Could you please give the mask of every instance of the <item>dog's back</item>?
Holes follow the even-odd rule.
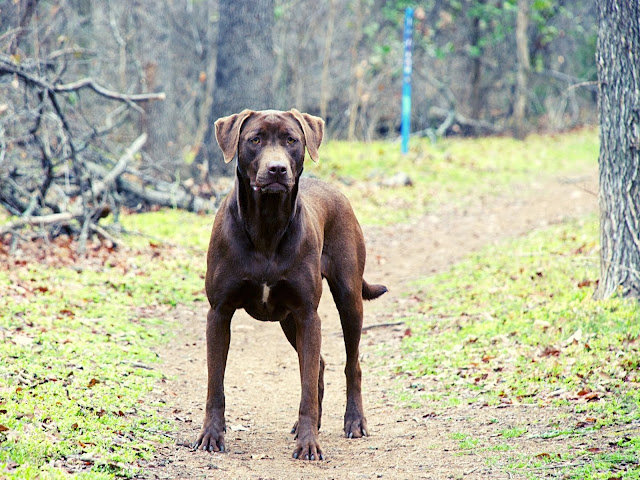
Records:
[[[373,300],[388,291],[384,285],[368,284],[363,277],[366,254],[364,238],[361,228],[349,201],[345,195],[335,186],[317,179],[309,178],[301,178],[299,185],[299,194],[306,209],[319,217],[320,223],[324,228],[323,234],[324,238],[323,246],[322,275],[329,280],[331,287],[331,276],[334,271],[332,265],[336,262],[340,265],[340,269],[352,275],[351,268],[356,268],[359,277],[362,281],[362,299],[367,300]],[[348,261],[350,256],[354,262]],[[353,267],[349,267],[353,262]]]

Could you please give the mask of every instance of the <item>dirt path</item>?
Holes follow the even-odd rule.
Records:
[[[290,459],[294,443],[289,431],[296,417],[299,399],[299,376],[296,355],[286,341],[278,325],[256,322],[242,312],[237,313],[232,324],[232,340],[225,383],[227,402],[227,454],[196,452],[178,444],[164,446],[145,467],[145,478],[322,479],[358,479],[381,478],[397,479],[518,478],[500,471],[501,460],[490,462],[481,454],[461,455],[451,435],[456,432],[470,432],[488,447],[502,441],[496,433],[505,428],[526,424],[530,434],[546,426],[543,409],[518,407],[500,408],[456,407],[434,416],[427,407],[421,409],[401,408],[394,403],[392,391],[396,386],[391,366],[374,359],[378,344],[386,343],[394,356],[398,353],[403,326],[372,328],[363,336],[362,348],[365,408],[371,433],[367,439],[349,440],[341,436],[345,401],[344,352],[337,313],[325,288],[320,314],[323,322],[323,354],[327,364],[323,423],[320,438],[328,460],[310,463]],[[368,251],[367,280],[387,284],[390,293],[365,306],[365,326],[395,322],[394,311],[404,300],[402,294],[410,291],[409,281],[442,270],[470,252],[492,242],[524,234],[537,228],[596,211],[596,174],[595,170],[572,178],[534,181],[525,187],[515,188],[499,197],[473,199],[465,208],[450,208],[407,225],[365,229]],[[201,426],[206,388],[206,371],[204,334],[206,309],[204,305],[196,310],[181,310],[179,319],[181,331],[169,349],[160,351],[164,372],[169,379],[157,393],[167,404],[162,413],[176,420],[175,438],[193,441]],[[519,451],[552,452],[555,441],[546,440],[543,448],[533,435],[516,439]]]

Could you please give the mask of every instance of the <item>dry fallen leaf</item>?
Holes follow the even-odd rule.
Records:
[[[601,394],[599,393],[601,392],[590,392],[583,396],[582,398],[587,401],[597,400],[600,399]]]
[[[265,454],[254,454],[249,457],[253,460],[259,460],[268,459],[269,459],[273,458]]]
[[[591,391],[592,390],[588,387],[584,387],[584,388],[577,392],[577,395],[582,397],[590,393]]]
[[[539,356],[543,357],[554,356],[559,356],[561,352],[561,350],[556,347],[552,346],[548,346],[543,349]]]
[[[8,337],[13,344],[20,346],[27,346],[33,344],[34,340],[34,339],[25,335],[13,335]]]
[[[249,431],[249,428],[242,425],[233,425],[229,427],[231,431]]]

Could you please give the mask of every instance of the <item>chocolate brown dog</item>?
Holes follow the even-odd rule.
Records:
[[[306,148],[310,157],[316,162],[324,131],[324,121],[319,118],[293,109],[289,111],[244,111],[215,121],[216,138],[227,163],[238,155],[235,186],[223,202],[215,218],[207,256],[206,291],[210,306],[207,318],[207,348],[208,388],[204,425],[193,447],[211,451],[224,451],[225,401],[223,382],[230,340],[230,323],[235,310],[243,308],[257,320],[279,322],[288,340],[298,353],[302,389],[299,416],[293,431],[298,437],[292,457],[311,460],[324,458],[318,439],[324,384],[324,362],[320,354],[321,340],[321,323],[317,310],[322,291],[322,278],[326,278],[340,316],[346,350],[347,401],[343,427],[347,437],[352,438],[367,436],[367,426],[362,404],[359,347],[363,317],[363,300],[374,299],[388,290],[383,285],[369,285],[364,281],[365,249],[363,234],[348,200],[336,189],[318,180],[301,179]]]

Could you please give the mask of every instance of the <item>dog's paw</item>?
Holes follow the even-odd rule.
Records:
[[[208,428],[204,427],[196,440],[192,445],[192,449],[196,450],[200,449],[204,451],[213,452],[225,452],[224,433],[224,429],[218,429],[210,427]]]
[[[307,460],[312,461],[325,459],[323,452],[315,436],[310,434],[301,439],[299,436],[292,456],[294,459]]]
[[[345,416],[345,422],[344,426],[345,436],[348,438],[359,438],[364,437],[369,435],[366,420],[364,416],[357,416],[351,417]]]

